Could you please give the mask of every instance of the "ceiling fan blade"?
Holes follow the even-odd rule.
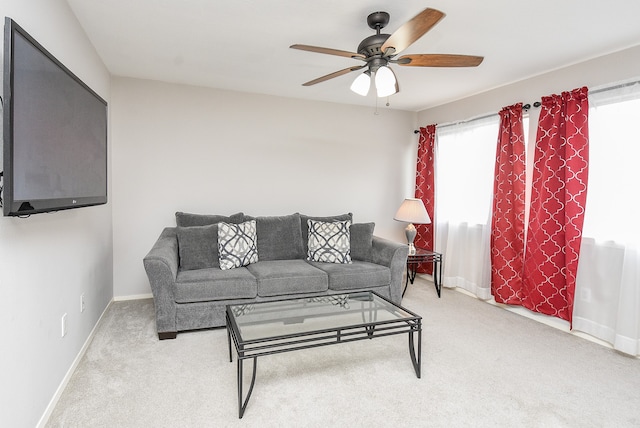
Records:
[[[310,86],[315,84],[320,83],[325,81],[348,73],[354,71],[364,68],[366,64],[364,65],[351,67],[334,72],[329,74],[310,81],[303,84],[302,86]]]
[[[427,8],[397,29],[384,43],[380,49],[386,56],[399,53],[405,49],[421,37],[440,21],[446,15],[442,12],[431,8]],[[387,48],[392,50],[387,52]]]
[[[359,59],[364,60],[366,57],[363,55],[353,52],[321,47],[306,45],[299,44],[295,44],[290,46],[290,48],[295,49],[318,53],[341,56],[349,58]]]
[[[412,54],[410,55],[405,55],[392,62],[399,63],[397,64],[404,66],[433,67],[474,67],[479,65],[485,57],[479,56],[448,54]]]

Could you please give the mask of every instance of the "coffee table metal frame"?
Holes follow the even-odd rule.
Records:
[[[422,337],[421,317],[374,292],[368,291],[329,296],[289,299],[267,302],[260,302],[243,305],[226,305],[226,322],[230,362],[233,361],[231,342],[233,341],[237,356],[237,374],[239,419],[243,416],[255,385],[257,361],[258,357],[305,349],[401,334],[408,334],[409,353],[417,377],[421,378],[421,359]],[[233,310],[241,314],[244,309],[252,310],[254,306],[281,303],[295,305],[297,301],[302,305],[306,302],[317,302],[325,298],[328,305],[335,305],[337,299],[346,297],[353,299],[349,301],[371,302],[368,309],[365,304],[361,309],[351,309],[362,314],[360,323],[297,332],[292,334],[266,336],[250,340],[243,339]],[[406,316],[378,321],[378,311],[387,309],[373,306],[374,299],[380,299],[396,310],[405,312]],[[246,397],[243,397],[243,366],[246,359],[253,359],[253,365],[250,385]],[[264,322],[274,322],[280,318],[277,311],[273,317]],[[316,314],[310,313],[308,318],[313,318]],[[303,316],[299,321],[300,323],[307,317]]]

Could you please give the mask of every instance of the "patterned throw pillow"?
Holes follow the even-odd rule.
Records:
[[[220,269],[225,270],[249,265],[249,264],[258,262],[256,223],[255,219],[238,224],[232,224],[221,222],[218,226],[218,245]]]
[[[308,219],[308,260],[312,261],[332,263],[352,263],[350,253],[350,220],[331,222],[316,221]]]

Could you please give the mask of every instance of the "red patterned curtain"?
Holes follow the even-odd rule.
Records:
[[[434,182],[435,172],[435,138],[436,124],[421,127],[419,141],[417,158],[416,179],[415,197],[422,200],[433,223],[424,225],[416,224],[417,233],[414,243],[416,247],[432,250],[434,249],[434,226],[435,188]],[[417,268],[417,272],[432,274],[432,263],[421,264]]]
[[[500,112],[500,127],[496,155],[491,234],[491,292],[498,303],[521,304],[521,298],[524,254],[525,182],[525,153],[524,130],[522,118],[522,103],[503,108]]]
[[[525,259],[522,305],[533,311],[557,317],[571,322],[579,251],[581,240],[587,189],[588,167],[588,89],[585,87],[543,98],[538,126],[534,159],[531,205]]]

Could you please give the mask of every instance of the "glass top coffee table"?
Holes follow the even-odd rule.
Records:
[[[255,384],[257,357],[280,353],[401,334],[408,334],[410,356],[417,378],[421,377],[421,317],[374,292],[359,292],[344,294],[233,305],[226,305],[226,319],[230,362],[233,361],[231,344],[233,343],[238,357],[237,372],[239,417],[242,418]],[[243,365],[245,359],[253,359],[253,370],[250,384],[246,397],[243,397]]]

